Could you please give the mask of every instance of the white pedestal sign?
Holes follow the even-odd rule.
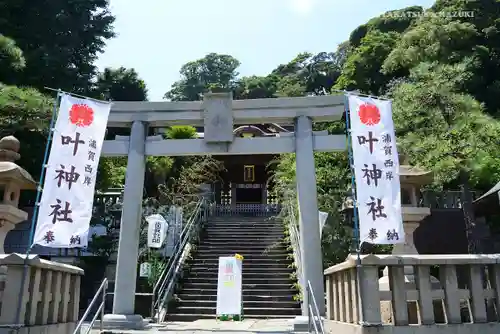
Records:
[[[242,307],[242,260],[232,257],[219,257],[218,284],[217,293],[216,316],[225,315],[240,315]]]
[[[151,273],[151,264],[147,262],[143,262],[145,263],[141,263],[140,266],[139,273],[140,271],[140,277],[145,278],[145,277],[149,277]]]

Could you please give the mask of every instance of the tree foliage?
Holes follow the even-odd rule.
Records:
[[[434,172],[436,181],[441,185],[456,182],[461,171],[465,171],[471,174],[473,184],[482,184],[488,187],[491,181],[491,177],[484,178],[483,169],[490,170],[496,159],[487,159],[487,157],[495,158],[500,142],[498,135],[500,128],[500,124],[485,113],[481,104],[471,96],[460,92],[456,86],[464,75],[465,66],[422,63],[412,70],[408,81],[395,87],[391,94],[394,100],[394,120],[396,127],[398,142],[403,150],[409,154],[413,161]]]
[[[418,6],[413,6],[402,9],[390,11],[383,14],[370,20],[365,24],[361,25],[352,32],[349,39],[349,48],[346,56],[342,72],[336,83],[335,88],[346,90],[358,90],[367,94],[380,95],[384,94],[395,75],[406,76],[407,72],[403,70],[397,71],[392,75],[388,75],[380,70],[388,55],[390,54],[403,33],[414,24],[417,15],[413,16],[404,15],[407,12],[420,13],[424,10]]]
[[[112,29],[114,18],[109,11],[107,0],[40,0],[35,2],[27,0],[0,0],[0,32],[13,39],[22,51],[26,60],[26,67],[20,72],[0,77],[0,82],[13,85],[30,86],[41,90],[45,87],[59,88],[68,91],[79,93],[88,93],[92,80],[96,73],[96,67],[94,63],[99,53],[103,51],[106,40],[114,36]]]
[[[468,75],[464,78],[462,91],[471,95],[480,102],[484,103],[487,112],[498,117],[500,103],[496,97],[500,92],[500,83],[499,79],[500,71],[500,23],[498,19],[500,12],[500,2],[493,0],[469,1],[461,1],[438,0],[429,11],[438,15],[427,15],[418,20],[405,34],[386,60],[383,67],[384,72],[391,75],[402,69],[410,69],[422,62],[436,62],[452,65],[460,63],[467,66]],[[473,13],[473,17],[449,17],[438,13],[467,12]]]
[[[138,73],[133,69],[128,69],[123,67],[117,68],[119,69],[106,68],[103,72],[98,75],[96,83],[92,92],[92,95],[103,100],[126,101],[147,101],[147,90],[145,82],[139,78]]]
[[[26,62],[22,51],[16,44],[14,40],[4,35],[0,34],[0,77],[8,75],[15,71],[18,71],[24,69],[26,65]]]
[[[184,64],[180,71],[181,79],[173,84],[171,89],[166,93],[164,97],[173,101],[194,101],[201,100],[203,93],[209,90],[216,90],[220,89],[229,90],[233,90],[236,84],[235,80],[238,74],[236,71],[240,64],[238,60],[229,55],[222,55],[214,53],[210,53],[203,58]]]
[[[21,158],[17,163],[24,167],[35,179],[40,178],[40,170],[48,134],[48,127],[52,116],[54,105],[54,99],[44,95],[32,88],[21,88],[14,86],[8,86],[0,83],[0,136],[13,135],[19,139],[21,143],[20,150]]]

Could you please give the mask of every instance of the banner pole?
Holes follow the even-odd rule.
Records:
[[[42,190],[49,153],[53,135],[55,121],[57,113],[59,99],[61,95],[61,91],[59,89],[55,98],[49,128],[49,132],[43,160],[41,168],[40,180],[37,189],[35,204],[32,215],[28,246],[25,254],[24,265],[19,294],[19,300],[16,312],[15,325],[22,327],[20,323],[21,312],[21,308],[24,297],[25,288],[24,287],[28,272],[29,267],[28,263],[28,259],[33,246],[35,227],[37,220],[38,211]]]
[[[44,87],[44,89],[52,91],[58,92],[59,95],[63,94],[68,95],[79,98],[94,101],[100,103],[108,103],[113,102],[110,100],[106,101],[78,94],[61,90],[62,89],[56,89],[48,87]]]
[[[354,236],[356,244],[356,276],[359,283],[362,279],[361,260],[360,256],[361,246],[359,223],[359,219],[357,209],[356,183],[355,176],[354,162],[352,146],[352,138],[350,126],[350,112],[348,95],[347,93],[344,97],[345,116],[346,120],[347,141],[348,157],[349,165],[351,173],[351,183],[353,203]],[[363,320],[363,315],[362,313],[363,307],[358,309],[358,318]],[[360,296],[363,296],[363,284],[359,284],[359,290]],[[362,301],[362,297],[360,300]]]
[[[345,90],[331,89],[332,92],[336,92],[341,93],[348,95],[353,95],[361,97],[365,97],[372,98],[380,100],[391,100],[390,98],[372,95],[362,93],[358,91],[349,91]]]
[[[356,253],[359,260],[360,258],[360,251],[361,245],[358,214],[357,207],[356,184],[354,166],[354,161],[352,147],[352,139],[350,125],[350,115],[348,95],[345,95],[345,100],[344,104],[345,108],[346,130],[348,138],[347,137],[347,142],[348,160],[351,173],[351,189],[353,201],[353,210],[354,232],[354,237],[356,244]]]
[[[57,94],[54,100],[54,104],[50,123],[49,128],[49,132],[46,145],[42,164],[41,168],[41,172],[39,182],[37,189],[34,211],[33,210],[32,220],[29,239],[29,247],[26,254],[29,255],[30,250],[33,246],[33,241],[35,229],[39,207],[43,186],[48,159],[50,151],[50,147],[52,140],[54,129],[54,125],[56,118],[58,107],[59,98],[62,94],[61,90],[58,90]]]

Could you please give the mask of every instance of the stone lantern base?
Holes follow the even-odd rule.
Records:
[[[405,237],[405,243],[401,244],[395,244],[392,253],[393,256],[402,255],[419,254],[414,243],[413,235],[422,220],[430,214],[430,209],[424,207],[402,206],[403,226]],[[413,266],[405,266],[404,270],[405,278],[405,286],[406,290],[417,290]],[[409,324],[419,324],[420,322],[417,301],[407,301]],[[381,301],[382,322],[386,323],[392,323],[392,307],[390,301]],[[444,323],[445,317],[441,299],[433,301],[434,307],[434,315],[436,323]],[[379,280],[379,288],[381,292],[390,290],[388,271],[386,267],[383,272],[383,276]],[[430,276],[431,289],[441,289],[440,281],[437,278]]]
[[[417,301],[407,301],[408,309],[409,324],[419,324],[420,322]],[[382,322],[385,323],[393,323],[392,306],[390,301],[380,301],[381,308]],[[405,290],[417,290],[415,277],[413,271],[413,267],[404,267],[405,275]],[[434,318],[437,323],[445,323],[445,318],[444,309],[441,300],[433,300],[434,310]],[[383,272],[384,276],[379,279],[379,289],[381,292],[390,291],[388,271],[386,267]],[[431,289],[441,289],[441,285],[438,279],[432,276],[430,276]]]
[[[4,248],[4,242],[7,235],[11,230],[15,228],[15,224],[16,224],[25,220],[28,218],[28,214],[14,206],[6,204],[0,204],[0,253],[3,254],[5,253]],[[0,266],[0,284],[2,284],[1,282],[5,281],[7,272],[7,267],[3,266]]]

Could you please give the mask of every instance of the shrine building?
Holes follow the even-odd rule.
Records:
[[[262,154],[258,155],[216,155],[214,158],[224,163],[225,170],[220,173],[220,180],[211,185],[215,203],[219,209],[223,211],[245,213],[256,213],[269,210],[277,206],[278,200],[274,191],[271,177],[273,173],[271,163],[277,156],[269,154]],[[239,126],[235,126],[233,133],[235,137],[247,138],[258,137],[274,137],[279,136],[284,133],[289,133],[293,131],[293,126],[282,126],[272,123],[270,124],[259,124]],[[204,138],[203,127],[197,127],[198,138]]]

